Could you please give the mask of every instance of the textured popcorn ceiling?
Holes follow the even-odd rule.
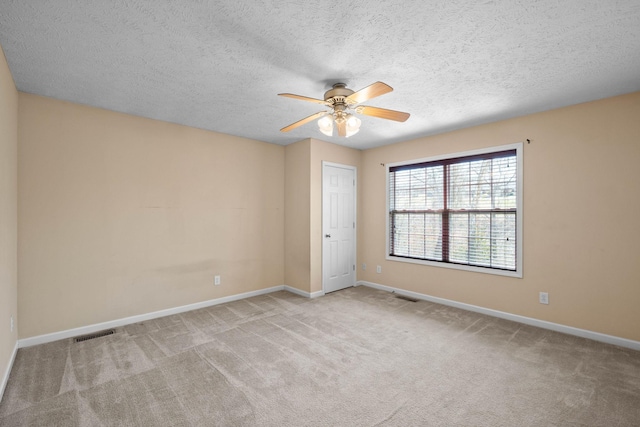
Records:
[[[367,148],[477,124],[640,90],[640,0],[498,0],[492,1],[434,0],[338,1],[258,0],[180,1],[158,0],[52,0],[46,1],[0,0],[0,41],[19,90],[60,99],[284,145],[310,136],[357,148]],[[319,105],[276,96],[282,91],[320,98],[333,82],[342,81],[355,91],[379,80],[391,85],[395,91],[365,104],[412,113],[407,123],[397,123],[363,115],[361,132],[350,138],[326,138],[312,122],[284,135],[278,129],[322,109]]]

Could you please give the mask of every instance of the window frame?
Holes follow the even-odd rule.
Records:
[[[386,237],[385,255],[386,260],[431,266],[496,275],[519,278],[523,278],[523,149],[523,142],[516,143],[461,152],[452,153],[417,159],[386,164],[386,207],[385,223]],[[517,191],[516,198],[516,270],[506,270],[489,267],[484,267],[454,263],[403,257],[391,255],[390,210],[390,169],[405,166],[433,162],[446,161],[464,157],[481,156],[515,149],[517,170],[516,175],[517,182],[516,187]]]

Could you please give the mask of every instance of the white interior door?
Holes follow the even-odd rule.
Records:
[[[355,285],[356,241],[356,171],[354,167],[323,162],[323,289],[325,293],[331,292]]]

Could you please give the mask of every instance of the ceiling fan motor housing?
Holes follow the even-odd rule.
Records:
[[[346,98],[350,95],[354,93],[354,90],[348,89],[344,83],[335,83],[332,89],[328,90],[324,95],[324,100],[334,105],[342,104],[346,104]]]

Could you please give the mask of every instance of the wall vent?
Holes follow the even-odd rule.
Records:
[[[115,333],[115,329],[111,329],[107,330],[101,331],[95,333],[77,337],[73,338],[75,343],[82,342],[89,340],[106,336],[111,335]]]
[[[407,296],[399,294],[396,294],[396,298],[412,302],[416,302],[419,300],[408,296]]]

